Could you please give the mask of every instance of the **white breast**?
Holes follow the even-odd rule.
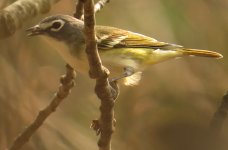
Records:
[[[88,73],[89,69],[88,63],[85,52],[78,57],[75,56],[71,54],[67,45],[63,42],[58,41],[52,38],[45,36],[43,36],[44,41],[51,45],[54,49],[56,49],[61,56],[64,60],[67,63],[72,66],[75,70],[80,72],[83,73]]]

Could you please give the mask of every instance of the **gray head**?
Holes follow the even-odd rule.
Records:
[[[36,25],[26,30],[29,32],[27,36],[45,35],[53,38],[57,40],[62,41],[69,42],[73,40],[79,40],[83,38],[84,40],[83,27],[83,21],[77,19],[71,16],[67,15],[55,15],[46,18]]]

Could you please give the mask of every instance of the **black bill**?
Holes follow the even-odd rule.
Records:
[[[30,28],[29,27],[26,31],[28,32],[27,36],[34,36],[39,35],[43,33],[43,30],[38,26],[40,25],[35,25],[37,26],[34,26]]]

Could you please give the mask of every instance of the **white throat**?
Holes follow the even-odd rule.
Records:
[[[75,70],[80,72],[81,73],[88,73],[89,69],[87,58],[85,52],[84,52],[79,56],[81,57],[77,57],[70,52],[69,48],[64,42],[58,41],[50,37],[46,36],[42,36],[42,39],[47,43],[53,47],[53,48],[57,50],[60,55],[64,60],[67,63],[72,66]]]

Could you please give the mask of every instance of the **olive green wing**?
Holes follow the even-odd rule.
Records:
[[[170,49],[174,47],[180,47],[182,46],[157,41],[157,40],[147,36],[145,36],[141,34],[136,33],[120,29],[112,27],[102,26],[97,26],[96,29],[96,33],[98,44],[98,48],[101,49],[105,50],[113,48],[142,48],[161,49],[166,50]]]

